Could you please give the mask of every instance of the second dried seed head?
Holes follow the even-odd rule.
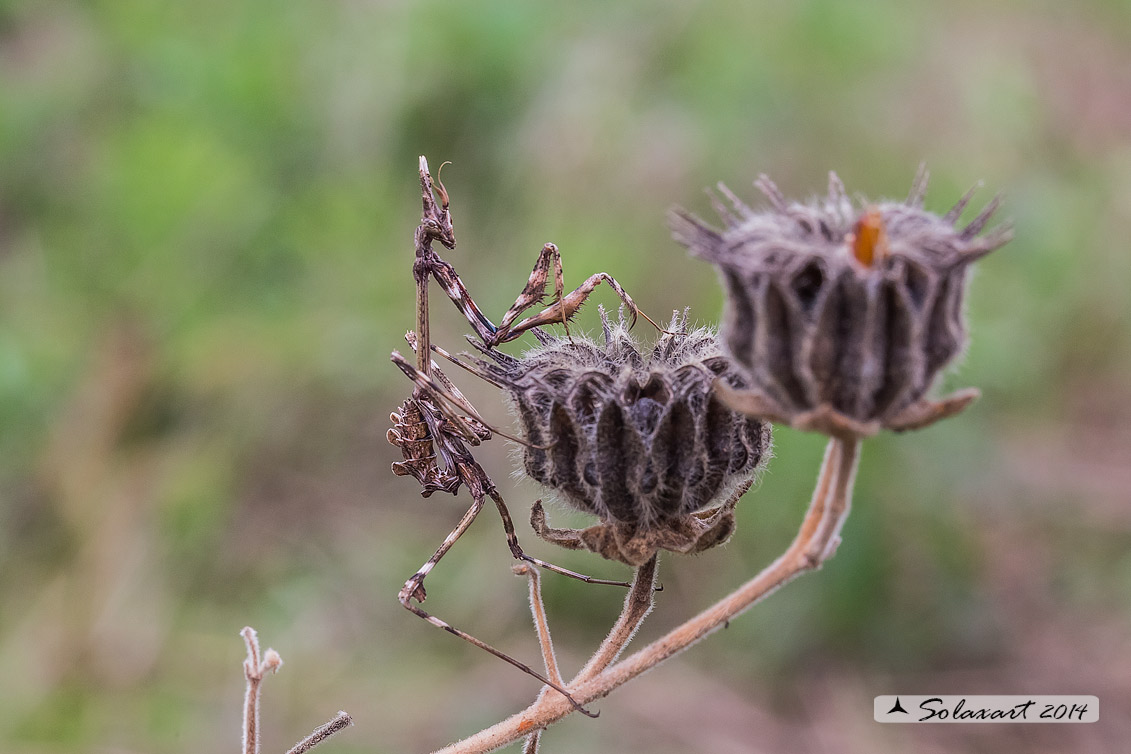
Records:
[[[722,390],[730,404],[750,414],[831,435],[867,436],[883,428],[898,430],[918,428],[960,411],[977,396],[977,390],[965,390],[935,402],[925,397],[940,371],[961,353],[967,340],[962,305],[970,264],[1008,241],[1012,233],[1006,225],[979,236],[999,204],[996,198],[965,227],[955,226],[972,192],[941,217],[922,209],[927,177],[921,169],[907,201],[853,204],[836,174],[831,174],[827,197],[807,203],[789,202],[764,175],[755,183],[769,200],[770,208],[756,213],[721,185],[734,210],[714,202],[726,226],[719,231],[680,208],[670,214],[673,233],[694,255],[715,263],[727,291],[722,340],[751,387],[746,391]]]

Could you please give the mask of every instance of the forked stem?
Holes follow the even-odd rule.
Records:
[[[261,653],[257,632],[249,626],[242,629],[240,633],[244,640],[247,650],[247,658],[244,662],[244,674],[247,682],[243,712],[243,727],[242,754],[259,754],[260,743],[259,695],[262,682],[268,672],[277,672],[283,661],[273,648]],[[290,749],[286,754],[304,754],[334,734],[352,724],[350,714],[340,710],[334,718],[320,726]]]
[[[603,670],[618,657],[652,609],[658,556],[654,556],[638,569],[620,615],[609,634],[572,682],[576,683],[592,677]],[[541,597],[537,571],[526,564],[521,564],[513,567],[516,574],[525,573],[531,576],[531,599],[532,611],[547,665],[548,677],[560,684],[564,684],[557,667]],[[524,754],[532,754],[538,751],[541,728],[530,733],[524,745]],[[539,700],[551,692],[547,686],[539,696]]]
[[[610,654],[606,648],[607,640],[577,677],[567,687],[572,697],[582,705],[607,695],[616,688],[697,642],[804,572],[818,568],[835,550],[835,542],[850,508],[851,493],[859,457],[859,438],[830,438],[811,503],[796,537],[780,557],[732,593],[654,642],[615,664],[607,665],[615,659],[623,643]],[[543,694],[527,709],[462,741],[440,750],[439,754],[476,754],[494,750],[545,728],[570,713],[573,709],[563,696]],[[639,606],[634,597],[640,589],[647,564],[641,568],[614,632],[621,626],[631,624],[633,615],[639,614]],[[649,606],[651,601],[651,581],[649,577],[647,591]],[[646,610],[635,621],[635,626],[648,614]]]
[[[281,664],[281,658],[272,650],[268,650],[271,658],[270,663],[263,659],[256,631],[249,626],[243,628],[240,633],[244,640],[247,651],[247,658],[244,662],[244,671],[246,682],[245,698],[243,708],[243,727],[242,748],[243,754],[259,754],[260,748],[259,704],[261,684],[267,671],[275,671]]]

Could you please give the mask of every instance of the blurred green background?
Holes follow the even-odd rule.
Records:
[[[980,386],[985,396],[967,414],[922,432],[867,442],[852,514],[839,555],[688,653],[599,702],[600,720],[572,717],[545,735],[545,752],[1112,752],[1131,734],[1131,396],[1131,7],[1125,2],[624,3],[198,2],[0,2],[0,751],[28,753],[237,751],[242,684],[240,627],[251,623],[288,663],[264,688],[265,750],[281,751],[340,708],[358,721],[323,752],[421,751],[468,734],[520,708],[538,689],[526,676],[405,613],[394,595],[462,514],[468,497],[420,499],[413,480],[391,476],[386,419],[410,388],[387,359],[413,321],[410,264],[419,208],[417,155],[445,168],[460,246],[448,255],[488,315],[498,318],[521,288],[542,242],[561,246],[570,287],[598,269],[614,274],[653,317],[690,304],[700,321],[716,320],[722,302],[713,271],[669,240],[662,215],[675,202],[707,213],[701,188],[722,180],[753,201],[752,178],[766,171],[792,196],[822,192],[830,168],[866,196],[904,196],[920,160],[933,169],[928,208],[943,211],[976,179],[1004,193],[1016,240],[980,264],[969,299],[973,343],[944,387]],[[769,563],[795,532],[821,456],[821,439],[779,430],[772,468],[740,507],[740,532],[726,548],[661,563],[665,591],[639,639],[655,637]],[[429,609],[522,658],[538,661],[523,582],[513,577],[497,516],[489,510],[429,580]],[[871,697],[893,693],[1099,694],[1102,722],[1088,726],[880,726],[871,721]],[[546,577],[545,594],[564,670],[576,669],[618,612],[620,592]],[[511,476],[513,450],[499,439],[479,457],[501,485],[531,552],[596,575],[623,578],[623,567],[536,542],[524,520],[538,489]],[[434,338],[458,350],[468,325],[436,295]],[[487,416],[509,422],[496,393],[457,376]],[[586,308],[580,326],[595,327],[596,307]]]

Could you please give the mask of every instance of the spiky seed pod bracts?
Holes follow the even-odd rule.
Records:
[[[714,330],[687,329],[687,314],[677,315],[650,350],[640,350],[622,317],[613,325],[602,310],[603,344],[583,337],[541,336],[542,346],[517,359],[492,349],[483,350],[494,362],[480,364],[508,393],[528,444],[524,449],[524,469],[531,478],[556,491],[572,507],[598,516],[600,524],[580,531],[548,528],[541,505],[535,506],[531,522],[543,538],[572,549],[586,549],[631,565],[641,565],[659,549],[695,553],[725,541],[734,529],[734,505],[770,451],[769,424],[731,410],[719,399],[715,384],[741,390],[747,385],[723,353]]]
[[[970,388],[936,401],[925,398],[939,373],[961,353],[967,341],[962,302],[971,263],[1008,242],[1012,230],[1005,224],[979,235],[1000,203],[996,197],[964,228],[955,225],[974,192],[970,191],[942,217],[922,209],[928,174],[921,168],[907,201],[852,204],[837,176],[831,173],[827,197],[807,203],[789,202],[765,175],[756,182],[771,206],[755,212],[720,184],[734,209],[713,201],[726,227],[717,230],[683,209],[672,210],[669,221],[675,238],[698,257],[716,264],[727,294],[721,340],[751,386],[747,391],[723,390],[728,404],[755,416],[837,436],[868,436],[886,427],[898,431],[922,427],[960,411],[977,397],[978,391]]]

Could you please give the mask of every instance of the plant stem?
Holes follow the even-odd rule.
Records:
[[[802,573],[818,568],[835,550],[835,541],[850,508],[851,492],[859,456],[859,438],[830,438],[810,506],[794,540],[780,557],[732,593],[659,639],[621,661],[591,676],[585,674],[599,663],[605,644],[567,689],[581,705],[605,696],[616,688],[692,645]],[[573,707],[560,695],[542,695],[527,709],[462,741],[440,750],[439,754],[477,754],[494,750],[544,728],[569,714]],[[630,594],[618,626],[635,610]],[[642,580],[639,574],[633,592]]]
[[[244,639],[248,654],[244,664],[246,686],[243,710],[243,731],[242,750],[243,754],[259,754],[259,691],[263,676],[260,666],[260,651],[257,634],[249,625],[241,630],[241,635]]]
[[[351,716],[343,711],[339,711],[336,716],[326,723],[320,726],[289,750],[286,754],[304,754],[336,733],[353,724]]]
[[[538,637],[546,671],[547,678],[552,682],[559,685],[564,684],[557,662],[540,588],[540,574],[536,568],[523,560],[511,567],[516,575],[526,575],[529,580],[529,594],[532,616]]]
[[[631,589],[626,598],[623,610],[607,637],[571,683],[577,683],[590,679],[604,670],[617,659],[643,621],[653,609],[658,555],[653,557],[638,569]]]

